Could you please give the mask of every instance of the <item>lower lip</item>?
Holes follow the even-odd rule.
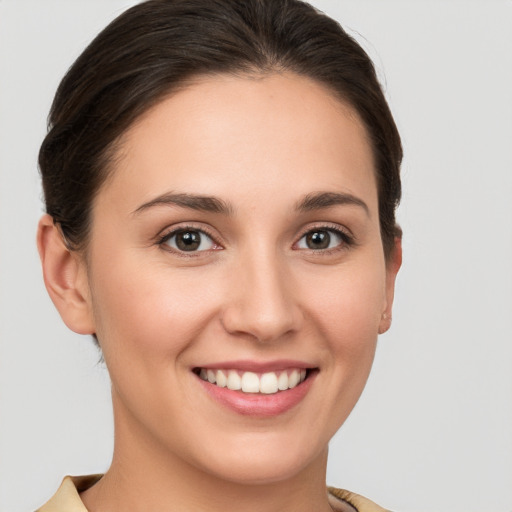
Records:
[[[245,393],[241,391],[236,391],[220,387],[196,377],[210,397],[222,405],[241,415],[265,417],[270,417],[279,415],[291,409],[296,406],[303,400],[310,389],[315,378],[318,372],[312,371],[305,380],[295,387],[291,389],[271,394],[251,393]]]

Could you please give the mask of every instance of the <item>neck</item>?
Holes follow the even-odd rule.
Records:
[[[237,512],[311,512],[333,512],[328,502],[325,483],[325,476],[327,460],[327,447],[303,469],[284,478],[269,482],[261,481],[257,483],[231,480],[204,470],[190,463],[178,455],[169,451],[131,419],[117,414],[115,418],[116,437],[113,461],[108,471],[96,485],[80,495],[88,512],[140,512],[145,511],[162,512],[171,510],[213,512],[226,512],[236,506]]]

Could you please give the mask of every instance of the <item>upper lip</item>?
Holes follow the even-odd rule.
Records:
[[[195,368],[214,369],[230,369],[244,371],[250,371],[256,373],[261,373],[284,370],[289,368],[308,369],[312,369],[316,366],[303,361],[288,359],[279,359],[281,360],[265,361],[241,360],[224,361],[195,366]]]

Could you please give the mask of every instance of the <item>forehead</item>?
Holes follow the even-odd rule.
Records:
[[[310,79],[290,73],[261,76],[217,76],[200,78],[187,87],[167,97],[140,117],[123,136],[111,179],[99,195],[120,195],[135,208],[137,204],[167,190],[198,194],[226,196],[243,194],[247,200],[272,189],[280,188],[283,192],[308,193],[313,189],[342,189],[346,192],[370,195],[376,202],[376,189],[373,157],[365,129],[357,113],[325,87]]]

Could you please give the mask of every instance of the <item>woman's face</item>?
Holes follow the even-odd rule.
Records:
[[[385,262],[379,228],[377,190],[371,150],[359,117],[319,84],[289,73],[255,78],[223,76],[202,79],[158,104],[130,128],[123,139],[112,178],[102,187],[94,203],[90,244],[87,257],[87,296],[92,325],[99,338],[112,381],[116,429],[116,451],[127,457],[163,457],[234,482],[266,482],[282,480],[309,468],[325,457],[327,443],[347,417],[364,387],[372,363],[378,331],[387,328],[383,314],[390,312],[396,266]]]

